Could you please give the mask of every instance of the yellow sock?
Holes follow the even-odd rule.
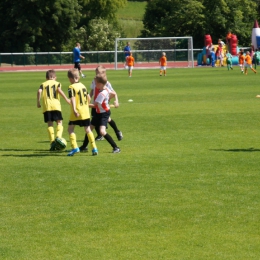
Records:
[[[73,133],[69,135],[71,145],[72,149],[74,149],[78,147],[76,139],[76,135],[77,134]]]
[[[91,131],[90,133],[87,133],[88,138],[90,145],[91,143],[92,149],[94,148],[97,148],[95,141],[94,135]]]
[[[56,135],[58,138],[62,138],[63,129],[63,125],[58,124],[56,130],[57,131]]]
[[[54,130],[53,126],[49,126],[51,127],[48,127],[48,131],[49,139],[51,143],[53,142],[55,138],[54,137]]]

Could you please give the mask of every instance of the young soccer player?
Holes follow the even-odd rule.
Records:
[[[55,136],[53,122],[55,121],[57,124],[56,133],[56,137],[62,138],[63,128],[62,121],[63,119],[61,110],[60,95],[64,98],[69,105],[70,101],[61,89],[61,83],[56,81],[56,74],[54,70],[48,70],[46,73],[46,81],[41,84],[37,92],[37,107],[41,109],[41,97],[42,99],[43,112],[44,118],[44,122],[48,124],[48,129],[49,139],[51,144],[50,151],[56,151],[55,142]]]
[[[162,52],[162,55],[160,59],[159,58],[160,70],[160,75],[161,77],[163,72],[164,76],[166,76],[166,70],[167,62],[166,53],[164,52]]]
[[[90,97],[85,86],[79,81],[80,77],[77,69],[72,69],[68,71],[68,78],[71,84],[68,89],[68,93],[71,103],[71,110],[69,124],[68,129],[70,141],[72,149],[68,154],[68,156],[72,156],[76,153],[80,152],[80,148],[79,150],[76,139],[76,135],[74,131],[75,125],[77,125],[84,128],[85,132],[92,147],[92,155],[97,155],[98,152],[94,137],[90,127],[90,120],[89,105]]]
[[[227,65],[227,69],[230,70],[230,69],[233,70],[232,63],[232,59],[233,57],[227,49],[226,54],[226,59]]]
[[[123,139],[123,135],[121,131],[118,128],[115,121],[110,117],[109,116],[108,122],[109,124],[113,129],[117,137],[118,141],[120,141]],[[95,77],[91,84],[90,88],[91,88],[90,96],[93,100],[93,105],[95,100],[100,91],[99,90],[96,86],[96,84]],[[109,90],[115,93],[115,99],[114,104],[115,108],[119,107],[118,97],[110,82],[108,81],[107,80],[106,86]],[[106,74],[106,69],[104,66],[100,65],[95,69],[96,75],[101,74],[107,75]],[[100,134],[98,124],[97,126],[96,124],[95,129],[98,135],[97,136],[95,139],[96,141],[100,141],[104,139],[104,137]],[[86,136],[85,137],[83,144],[80,148],[80,151],[87,151],[88,140]],[[92,108],[91,114],[93,118],[96,114],[96,108]]]
[[[239,64],[241,73],[244,73],[244,65],[245,61],[244,50],[242,49],[241,48],[238,54],[239,62]]]
[[[126,61],[128,68],[128,76],[131,77],[132,77],[132,72],[134,65],[135,60],[133,56],[132,57],[132,52],[130,52],[129,56],[126,57]]]
[[[95,107],[96,109],[96,115],[92,118],[91,123],[91,127],[92,129],[96,126],[98,125],[100,134],[107,140],[112,147],[113,148],[112,152],[115,153],[120,153],[120,149],[112,138],[106,131],[107,124],[111,113],[110,111],[109,100],[113,97],[115,96],[115,92],[114,92],[110,90],[106,87],[107,79],[106,75],[104,73],[102,74],[98,74],[95,79],[96,83],[96,88],[99,89],[99,93],[95,99],[94,104],[91,104],[90,107]]]
[[[247,75],[248,68],[250,68],[256,75],[256,71],[252,66],[252,60],[250,54],[250,52],[248,51],[246,52],[245,61],[245,75]]]

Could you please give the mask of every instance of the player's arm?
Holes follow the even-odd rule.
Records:
[[[37,107],[40,108],[41,106],[40,101],[42,93],[42,84],[41,87],[38,89],[37,94]]]
[[[58,88],[57,89],[58,93],[63,97],[68,104],[72,104],[71,103],[70,99],[67,98],[65,94],[61,89],[60,87]]]
[[[76,103],[75,98],[73,95],[70,100],[71,101],[71,105],[74,113],[76,117],[79,117],[79,114],[77,110],[76,109]]]
[[[114,107],[117,108],[119,107],[118,95],[117,94],[115,91],[111,91],[110,96],[109,94],[109,99],[115,98],[113,99],[115,99],[114,102]]]

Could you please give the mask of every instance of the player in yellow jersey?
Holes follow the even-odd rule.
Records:
[[[79,73],[77,69],[72,69],[68,71],[68,78],[71,84],[68,89],[68,93],[71,103],[71,110],[68,129],[70,141],[72,149],[68,154],[68,156],[72,156],[76,153],[80,152],[76,139],[76,135],[74,131],[75,125],[79,125],[80,127],[84,127],[86,135],[87,135],[90,143],[92,147],[92,155],[97,155],[98,153],[97,147],[96,145],[94,136],[90,128],[90,116],[89,107],[90,97],[85,86],[80,82],[79,83],[80,78]]]
[[[62,119],[63,121],[61,109],[60,96],[64,98],[69,105],[70,101],[61,89],[61,83],[56,81],[56,74],[54,70],[48,70],[46,73],[46,81],[42,83],[40,87],[37,92],[37,107],[39,108],[43,107],[44,122],[48,124],[48,130],[49,138],[51,145],[50,151],[55,151],[55,136],[53,122],[55,121],[57,124],[56,133],[56,137],[61,138],[63,131]],[[42,106],[41,103],[41,98],[42,100]]]

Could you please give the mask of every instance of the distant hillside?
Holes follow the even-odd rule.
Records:
[[[133,1],[128,1],[126,7],[122,8],[119,9],[117,15],[122,27],[123,27],[126,37],[130,38],[134,38],[140,35],[140,33],[143,28],[143,24],[142,22],[145,9],[147,2],[145,1],[141,2]]]

